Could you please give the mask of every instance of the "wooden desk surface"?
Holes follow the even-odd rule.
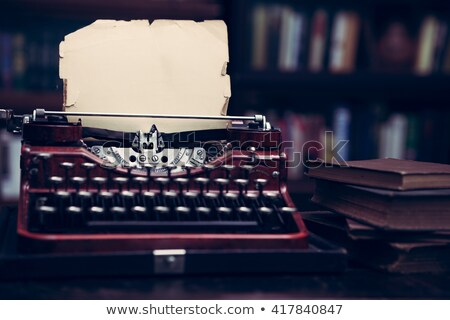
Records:
[[[315,274],[305,275],[288,275],[196,276],[116,278],[55,280],[39,281],[4,281],[0,283],[0,299],[318,299],[323,298],[346,299],[359,299],[363,298],[374,299],[382,298],[393,299],[450,299],[450,274],[393,275],[374,271],[354,268],[342,274],[320,275]]]

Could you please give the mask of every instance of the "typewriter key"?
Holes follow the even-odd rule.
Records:
[[[221,167],[225,170],[226,178],[226,179],[230,179],[231,175],[231,173],[235,168],[235,166],[233,165],[228,165],[226,164]]]
[[[176,199],[177,197],[177,193],[173,191],[163,191],[162,195],[167,198],[170,199]]]
[[[91,205],[93,195],[91,192],[85,191],[79,191],[75,196],[75,203],[84,209]]]
[[[135,193],[128,191],[122,191],[120,194],[120,196],[122,200],[122,204],[127,208],[129,208],[135,205]]]
[[[70,205],[70,200],[71,196],[69,192],[65,191],[59,191],[55,193],[57,208],[58,208],[58,212],[62,215],[66,207]],[[61,215],[61,222],[63,222],[63,219]]]
[[[218,207],[217,210],[222,219],[226,219],[227,220],[231,218],[232,210],[231,208],[225,207]]]
[[[168,220],[170,216],[170,209],[166,206],[157,206],[153,208],[155,209],[154,210],[160,220]]]
[[[69,219],[69,223],[70,227],[80,227],[83,225],[83,221],[82,210],[80,207],[74,206],[69,206],[66,210]]]
[[[264,197],[268,198],[268,199],[273,201],[278,199],[281,196],[278,193],[274,192],[264,192]]]
[[[114,195],[112,192],[106,191],[102,191],[97,195],[98,197],[98,202],[97,200],[98,205],[105,209],[105,210],[113,205]]]
[[[217,178],[215,179],[214,180],[217,185],[218,185],[220,194],[223,195],[224,188],[229,184],[229,180],[227,179],[221,178]]]
[[[169,178],[165,177],[159,177],[155,179],[155,181],[159,186],[160,192],[161,194],[164,190],[165,186],[167,186],[167,190],[169,190],[169,182],[170,182]]]
[[[247,180],[249,179],[235,179],[234,181],[237,186],[238,186],[240,195],[242,196],[245,190],[245,193],[247,193],[247,186],[249,181]]]
[[[148,208],[154,206],[156,201],[156,193],[149,191],[143,193],[143,201],[144,205]]]
[[[123,186],[128,183],[129,179],[126,177],[116,177],[112,179],[118,187],[119,192],[122,192],[123,190]]]
[[[162,204],[165,206],[169,205],[168,206],[172,207],[176,206],[177,193],[173,191],[164,191],[162,194]]]
[[[236,210],[238,211],[241,216],[242,214],[242,216],[247,218],[247,217],[251,216],[252,212],[252,209],[247,207],[240,207]]]
[[[126,208],[118,206],[113,206],[115,207],[111,207],[110,211],[112,215],[114,220],[118,221],[122,220],[126,220],[127,211]]]
[[[68,190],[69,184],[69,171],[74,168],[75,164],[70,162],[62,162],[61,164],[60,162],[60,167],[63,168],[63,169],[65,173],[65,179],[66,183],[65,186],[66,190]]]
[[[143,190],[143,186],[147,184],[148,182],[148,178],[144,177],[134,177],[133,180],[134,183],[138,185],[139,194],[140,192],[141,194]]]
[[[197,213],[203,216],[209,216],[210,214],[210,210],[211,212],[210,208],[201,206],[200,207],[196,207],[196,209]]]
[[[270,191],[271,192],[264,192],[263,195],[262,203],[267,205],[268,206],[278,206],[280,203],[281,197],[279,193]]]
[[[282,213],[288,214],[292,214],[298,211],[296,210],[298,209],[291,207],[282,207],[281,210]]]
[[[36,210],[39,214],[39,218],[40,226],[45,229],[55,227],[56,221],[56,213],[57,211],[55,207],[49,206],[40,206],[36,208]]]
[[[224,194],[225,199],[232,201],[238,200],[239,196],[237,193],[231,192],[229,192]]]
[[[178,186],[179,193],[182,194],[183,190],[183,188],[185,185],[186,187],[189,182],[189,180],[187,178],[183,178],[179,177],[174,180],[175,182]]]
[[[195,181],[199,186],[200,192],[202,195],[205,188],[206,185],[206,188],[209,184],[209,178],[201,177],[197,177],[196,179],[195,177]],[[209,190],[209,188],[207,188],[207,193]]]
[[[98,206],[94,206],[89,209],[89,218],[95,221],[102,220],[105,218],[105,212],[104,208]]]
[[[184,195],[184,197],[191,199],[197,199],[199,195],[199,193],[195,192],[186,192],[182,195]]]
[[[261,213],[263,215],[269,215],[273,213],[273,209],[272,209],[268,207],[262,207],[258,208],[259,213]]]
[[[268,181],[266,180],[268,179],[263,179],[259,178],[254,180],[256,190],[260,191],[259,192],[259,196],[261,197],[263,196],[263,192],[264,188]]]
[[[93,170],[96,166],[96,164],[87,162],[81,163],[81,168],[85,170],[86,182],[86,191],[90,190],[89,189],[89,186],[91,182],[90,179],[91,170]]]
[[[190,216],[190,211],[191,211],[189,207],[183,206],[179,206],[175,208],[175,210],[178,216],[179,220],[189,220]]]
[[[250,193],[251,192],[244,194],[245,199],[246,199],[252,202],[256,202],[258,199],[258,194],[252,192]]]
[[[71,177],[70,180],[74,186],[76,190],[76,192],[79,192],[82,184],[85,183],[86,179],[82,177]]]
[[[139,206],[135,206],[131,208],[131,212],[133,213],[133,218],[137,220],[142,220],[146,219],[147,215],[147,210],[145,207]]]
[[[97,192],[100,193],[101,191],[102,186],[106,184],[107,180],[106,178],[102,177],[94,177],[92,180],[93,184],[97,187]]]
[[[208,192],[203,194],[204,202],[205,206],[208,206],[214,208],[218,206],[218,194],[216,193]]]
[[[239,200],[238,202],[239,196],[237,193],[229,192],[224,194],[224,206],[230,207],[234,207],[239,206]]]
[[[208,192],[204,194],[204,196],[207,200],[208,199],[214,200],[218,198],[218,194],[216,193],[210,192]]]
[[[52,155],[49,153],[39,153],[36,158],[42,161],[43,176],[45,177],[48,176],[49,172],[48,164],[48,160],[51,159]],[[48,181],[45,181],[46,185],[48,186]]]
[[[191,192],[189,191],[184,193],[183,194],[183,199],[186,199],[187,204],[191,207],[196,207],[197,205],[197,200],[198,202],[199,193],[195,192]]]
[[[62,177],[57,176],[53,176],[49,178],[50,183],[53,188],[53,189],[56,193],[58,185],[62,184],[63,180],[64,181]]]

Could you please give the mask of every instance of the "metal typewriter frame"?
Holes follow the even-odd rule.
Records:
[[[23,251],[68,253],[79,252],[106,252],[179,249],[183,250],[190,249],[298,249],[308,248],[308,234],[299,213],[295,212],[293,216],[298,231],[284,234],[217,234],[205,233],[201,234],[179,233],[159,234],[153,233],[131,234],[50,234],[30,232],[28,226],[29,220],[28,211],[29,192],[40,190],[30,183],[29,169],[33,160],[42,153],[50,153],[58,159],[68,159],[77,164],[83,161],[96,162],[99,175],[106,175],[106,169],[102,168],[99,159],[85,149],[82,145],[83,136],[81,123],[53,123],[46,117],[71,115],[78,116],[144,117],[155,118],[161,117],[188,119],[202,119],[254,121],[248,128],[228,128],[224,131],[227,141],[248,142],[248,150],[233,151],[233,147],[218,160],[223,163],[236,165],[242,161],[252,161],[256,158],[270,162],[276,169],[265,167],[257,167],[254,179],[261,176],[269,179],[266,189],[279,192],[288,207],[295,207],[287,191],[286,182],[287,178],[286,155],[281,148],[281,131],[272,128],[263,116],[246,117],[222,116],[217,117],[203,116],[140,114],[69,113],[36,109],[33,115],[23,117],[21,132],[23,136],[23,142],[21,160],[21,192],[18,213],[18,224],[19,246]],[[194,168],[191,173],[192,178],[204,174],[202,168]],[[14,117],[12,113],[1,110],[3,119],[10,120]],[[127,170],[122,168],[115,168],[114,175],[127,175]],[[63,174],[60,169],[51,169],[59,174]],[[17,120],[16,125],[10,126],[17,132]],[[37,169],[43,170],[41,163]],[[132,173],[138,175],[142,173]]]

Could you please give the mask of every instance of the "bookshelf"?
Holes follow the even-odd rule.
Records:
[[[26,91],[0,90],[0,99],[2,106],[9,108],[13,108],[17,114],[30,112],[32,110],[38,107],[44,107],[49,110],[61,110],[62,106],[62,94],[59,92],[35,91]]]
[[[252,110],[276,116],[272,122],[282,127],[284,138],[288,140],[297,139],[311,130],[307,125],[311,115],[319,115],[322,119],[320,131],[331,130],[350,140],[349,160],[355,160],[393,155],[415,160],[450,163],[450,102],[450,70],[445,68],[445,57],[438,50],[441,29],[450,29],[450,3],[442,1],[367,0],[363,2],[319,0],[314,2],[282,0],[252,1],[233,1],[226,6],[230,24],[230,70],[233,94],[228,112],[237,114],[243,110]],[[341,12],[354,12],[359,19],[359,33],[355,39],[356,47],[352,67],[341,72],[333,72],[331,64],[335,41],[333,34],[337,18]],[[315,13],[321,8],[327,19],[321,70],[310,70],[311,39],[317,30],[314,26]],[[298,58],[293,69],[285,71],[281,69],[289,60],[289,55],[282,56],[282,47],[292,48],[283,43],[283,32],[288,33],[293,25],[297,30],[296,38],[306,49],[293,49]],[[434,35],[432,62],[425,59],[425,67],[416,62],[430,57],[419,52],[425,50],[427,37],[420,36],[425,28]],[[310,192],[312,188],[307,179],[289,182],[295,192],[304,193]],[[304,126],[308,128],[299,135],[291,132],[291,126]],[[442,39],[446,52],[450,52],[450,37],[448,33]],[[397,50],[395,55],[386,62],[386,48]],[[386,30],[392,31],[397,42],[392,45],[392,37],[385,36]],[[302,30],[299,19],[307,26]],[[316,133],[314,139],[320,139],[320,133]],[[299,117],[298,121],[292,121],[292,117]],[[400,42],[404,47],[394,46]],[[394,139],[399,145],[393,146]]]
[[[430,95],[435,97],[441,101],[450,102],[450,95],[446,94],[450,86],[450,75],[438,74],[426,76],[420,76],[412,74],[381,74],[366,72],[356,72],[349,74],[334,75],[328,73],[312,74],[306,73],[288,74],[264,72],[255,72],[251,73],[234,73],[232,80],[234,92],[243,93],[250,91],[257,91],[269,95],[279,93],[292,96],[300,94],[304,97],[311,97],[317,99],[339,98],[347,96],[362,98],[366,100],[377,98],[404,98],[405,100],[428,99]],[[417,91],[411,90],[415,88],[421,88]]]
[[[3,5],[5,14],[8,12],[21,17],[46,17],[64,19],[129,19],[192,19],[196,20],[213,19],[220,17],[223,13],[223,6],[221,1],[209,0],[132,0],[122,1],[98,0],[94,1],[88,0],[67,0],[63,1],[53,0],[5,0]]]

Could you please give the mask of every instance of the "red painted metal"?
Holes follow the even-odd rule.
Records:
[[[298,231],[284,234],[192,234],[172,233],[168,234],[148,233],[107,233],[85,234],[77,233],[51,234],[32,232],[29,229],[28,203],[30,194],[37,192],[49,192],[49,187],[45,181],[50,175],[64,176],[65,172],[59,165],[62,161],[76,164],[69,174],[73,176],[85,176],[85,171],[79,166],[83,162],[90,162],[98,164],[90,173],[90,177],[99,176],[105,177],[128,176],[127,170],[121,167],[111,170],[102,166],[102,160],[81,146],[81,126],[71,124],[54,126],[47,124],[25,124],[21,160],[21,190],[18,214],[18,232],[20,249],[24,251],[43,252],[94,252],[133,251],[156,249],[278,249],[308,248],[308,233],[298,212],[294,213],[294,220]],[[279,146],[281,141],[281,135],[279,131],[268,132],[230,129],[226,138],[234,143],[256,147],[255,155],[259,162],[251,174],[251,179],[262,178],[269,180],[264,190],[278,191],[290,207],[294,206],[286,187],[287,172],[285,155]],[[225,170],[220,168],[220,164],[232,164],[237,167],[230,174],[235,178],[243,174],[240,165],[248,162],[252,154],[245,148],[241,150],[232,149],[210,163],[219,167],[210,173],[210,178],[225,177]],[[36,164],[35,158],[42,153],[52,154],[44,168],[42,160]],[[191,172],[191,178],[207,175],[201,168],[194,168]],[[131,170],[131,176],[146,176],[146,172],[139,170]],[[29,171],[33,165],[41,173],[31,178]],[[230,183],[229,190],[236,193],[238,189],[234,183]],[[44,133],[49,143],[42,143],[44,139],[35,135]],[[172,177],[183,176],[187,174],[174,172]],[[190,190],[194,190],[198,187],[191,183]],[[89,185],[88,190],[95,190],[94,185]],[[249,190],[255,190],[253,185],[249,185]],[[137,187],[132,185],[131,189],[137,191]],[[171,185],[170,189],[176,189],[176,185]],[[68,191],[74,191],[70,186]],[[151,189],[158,189],[155,185]],[[217,190],[213,185],[212,190]]]

